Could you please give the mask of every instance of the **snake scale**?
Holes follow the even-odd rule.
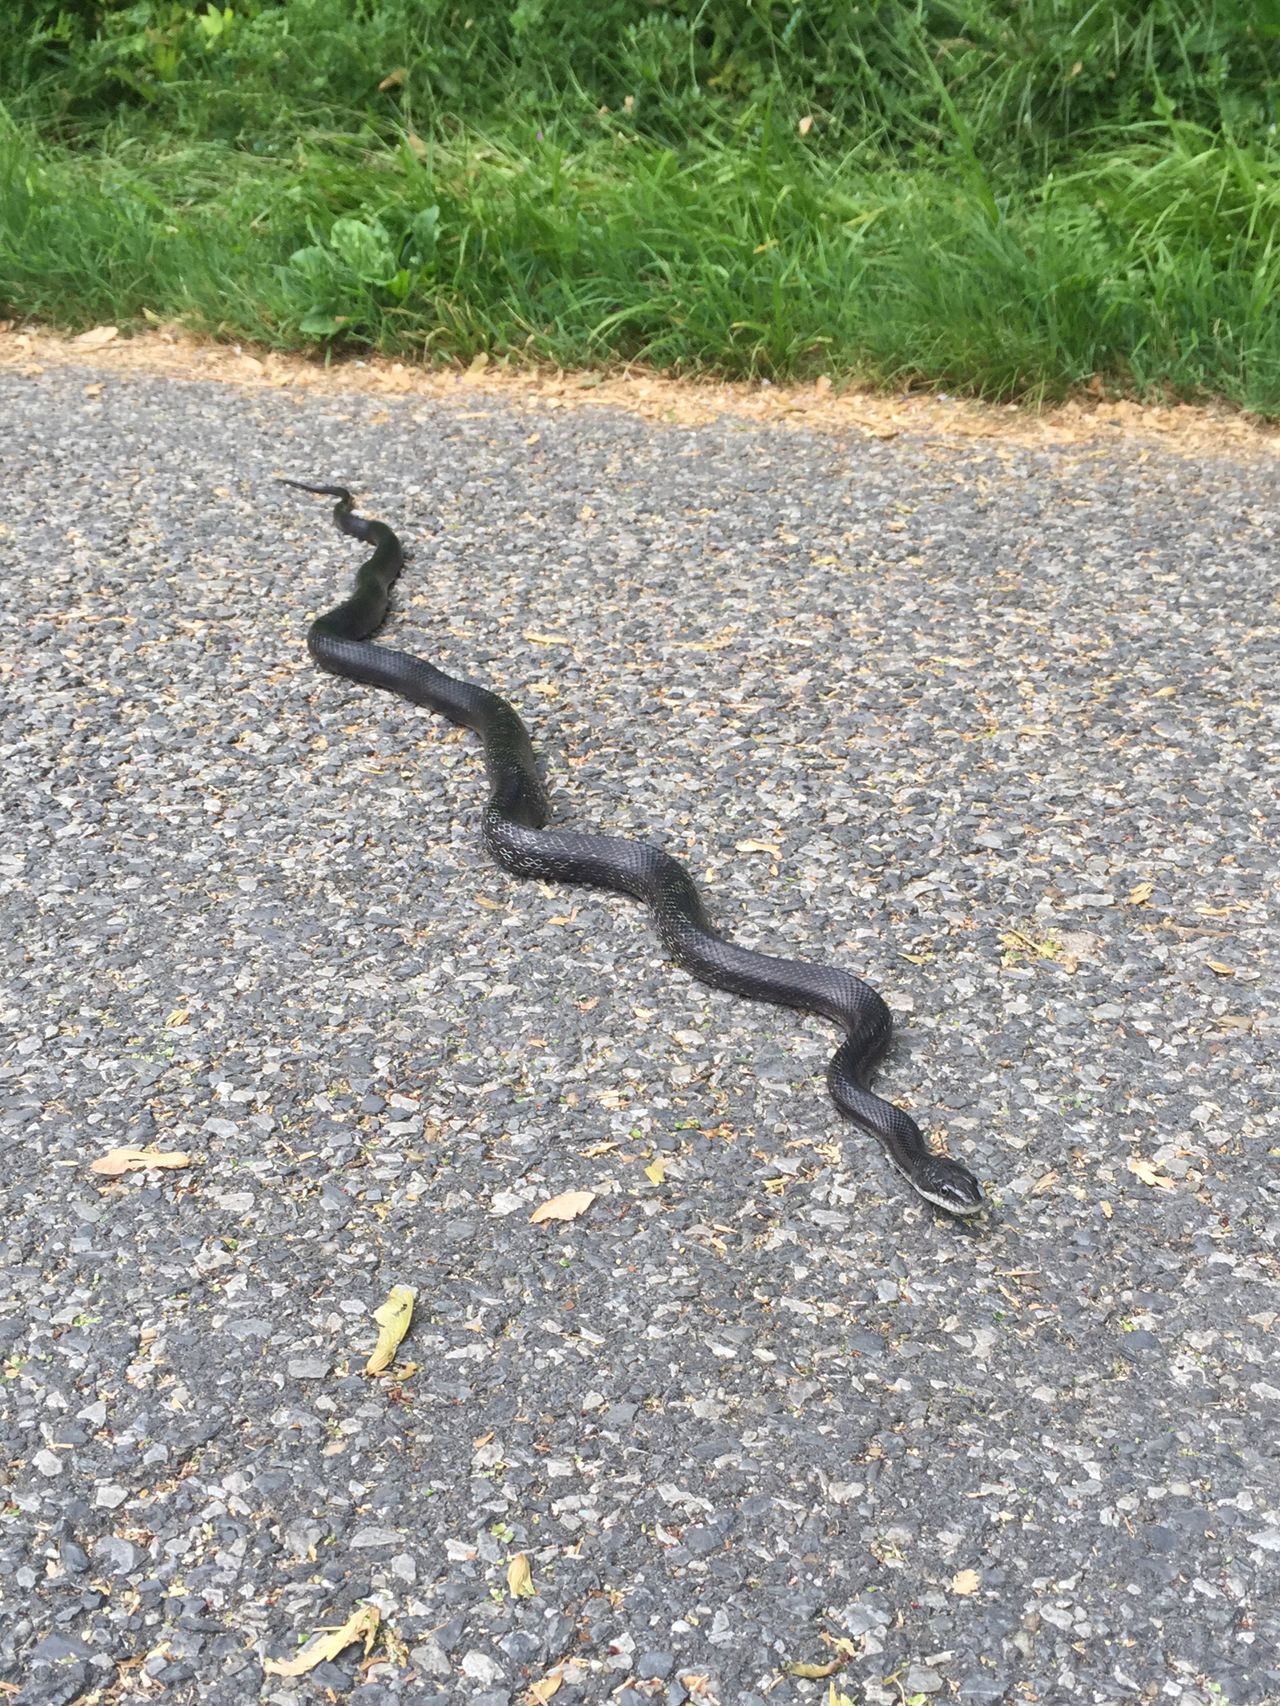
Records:
[[[840,1111],[882,1143],[889,1158],[920,1198],[953,1216],[969,1217],[985,1203],[978,1181],[962,1163],[932,1152],[909,1114],[869,1091],[865,1081],[891,1039],[892,1019],[884,1000],[871,986],[844,970],[764,955],[738,946],[711,927],[695,884],[683,865],[660,849],[629,839],[548,828],[551,812],[526,727],[511,704],[484,687],[454,678],[415,656],[370,642],[384,620],[405,555],[391,527],[355,514],[352,495],[345,488],[284,480],[285,485],[337,499],[332,516],[340,531],[372,547],[372,555],[359,567],[351,595],[312,623],[307,642],[311,656],[322,669],[364,684],[384,688],[474,731],[483,742],[490,792],[482,817],[483,844],[502,867],[517,875],[591,886],[626,894],[648,903],[665,949],[677,963],[710,987],[823,1016],[845,1032],[826,1074],[830,1092]]]

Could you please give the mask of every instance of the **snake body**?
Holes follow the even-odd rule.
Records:
[[[979,1182],[961,1162],[931,1152],[912,1117],[866,1088],[866,1079],[890,1041],[893,1020],[883,999],[869,984],[841,969],[764,955],[738,946],[712,928],[692,877],[678,861],[661,850],[636,840],[548,828],[552,810],[539,776],[529,732],[511,704],[484,687],[451,677],[418,657],[370,642],[384,620],[404,559],[400,540],[388,525],[354,514],[352,494],[344,488],[286,480],[291,487],[337,499],[332,516],[339,530],[373,547],[347,599],[313,621],[306,641],[313,660],[327,672],[388,690],[472,730],[482,738],[490,791],[482,819],[482,841],[498,863],[512,874],[614,890],[648,903],[666,952],[692,975],[714,988],[823,1016],[845,1033],[827,1071],[829,1091],[842,1113],[882,1142],[889,1158],[920,1197],[952,1215],[970,1217],[984,1206]]]

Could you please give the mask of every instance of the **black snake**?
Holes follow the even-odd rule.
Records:
[[[587,885],[628,894],[650,905],[664,946],[680,965],[709,986],[824,1016],[846,1033],[828,1068],[828,1089],[840,1110],[883,1143],[890,1159],[921,1198],[955,1216],[974,1216],[985,1203],[977,1179],[961,1162],[932,1153],[910,1115],[867,1090],[864,1081],[890,1040],[893,1020],[883,998],[869,985],[843,970],[773,957],[739,947],[712,929],[693,880],[681,864],[660,850],[637,841],[547,828],[551,813],[527,729],[511,705],[486,688],[452,678],[418,657],[369,642],[386,617],[392,588],[404,564],[401,542],[389,526],[354,514],[352,495],[344,488],[285,480],[290,487],[338,499],[332,515],[339,530],[373,547],[373,555],[359,567],[352,595],[313,622],[306,643],[315,662],[329,672],[394,692],[475,731],[482,739],[491,793],[482,818],[483,843],[502,866],[516,875]]]

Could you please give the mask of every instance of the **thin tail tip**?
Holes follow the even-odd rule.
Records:
[[[349,490],[340,486],[309,483],[283,476],[275,476],[277,481],[292,488],[314,494],[334,497],[349,506],[353,504],[353,496]]]

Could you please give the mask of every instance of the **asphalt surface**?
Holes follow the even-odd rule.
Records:
[[[826,438],[743,425],[659,426],[601,411],[274,393],[64,369],[0,376],[3,447],[3,1311],[0,1686],[14,1702],[514,1702],[548,1676],[566,1703],[1257,1702],[1280,1700],[1280,1366],[1277,894],[1280,621],[1274,464],[1141,450]],[[830,1104],[821,1077],[835,1039],[822,1023],[708,991],[665,962],[642,909],[622,899],[511,880],[478,847],[483,775],[473,739],[390,697],[318,674],[303,647],[308,620],[347,586],[360,551],[272,474],[346,481],[415,548],[388,637],[510,696],[532,723],[562,821],[646,835],[691,862],[718,921],[754,946],[846,964],[878,984],[902,1023],[878,1083],[985,1180],[992,1207],[976,1232],[933,1216]],[[261,1669],[371,1599],[383,1619],[370,1659],[356,1646],[295,1682]],[[375,1308],[397,1283],[417,1290],[416,1318],[390,1378],[366,1377]],[[97,1178],[88,1163],[122,1142],[192,1154],[190,1168]],[[573,1223],[531,1225],[535,1206],[570,1189],[598,1193]],[[523,1552],[535,1593],[512,1596],[507,1566]],[[833,1684],[786,1671],[840,1660]]]

